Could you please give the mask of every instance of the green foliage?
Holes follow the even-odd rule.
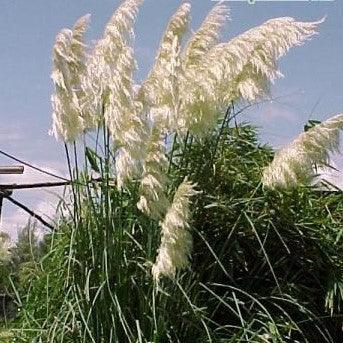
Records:
[[[18,334],[17,338],[19,342],[35,342],[34,337],[39,336],[42,327],[51,323],[54,315],[61,320],[63,319],[63,313],[67,313],[68,301],[68,293],[63,293],[67,288],[68,278],[67,259],[70,241],[70,233],[61,226],[59,232],[46,235],[44,241],[44,250],[49,251],[38,260],[32,260],[24,262],[19,272],[19,280],[16,284],[15,292],[19,309],[17,321],[13,333],[26,329],[25,333]],[[26,251],[26,248],[22,249],[25,245],[25,241],[19,244],[19,251]],[[24,326],[28,323],[32,323],[30,327]]]
[[[8,276],[10,273],[10,268],[9,257],[10,259],[9,250],[10,239],[9,235],[4,232],[0,232],[0,292],[4,292],[5,290],[8,285]]]
[[[270,149],[257,143],[255,131],[244,125],[223,132],[214,159],[211,141],[196,145],[189,150],[189,156],[198,156],[198,161],[191,158],[183,174],[191,173],[203,191],[203,197],[198,202],[194,217],[195,251],[193,265],[193,270],[205,290],[203,302],[197,306],[206,306],[209,316],[217,324],[211,323],[221,340],[236,337],[232,340],[255,341],[264,333],[269,341],[330,342],[339,342],[342,318],[339,308],[342,292],[341,276],[342,264],[342,192],[331,192],[325,189],[300,188],[290,192],[265,191],[260,182],[262,168],[273,157]]]
[[[10,238],[8,234],[4,232],[0,232],[0,325],[1,327],[5,325],[12,312],[11,299],[9,295],[9,291],[8,290],[10,287],[9,277],[11,273],[11,267],[9,250],[10,244]]]
[[[1,258],[0,263],[1,271],[0,288],[1,292],[0,303],[1,308],[0,313],[0,321],[2,326],[4,326],[5,331],[1,332],[2,336],[0,335],[1,339],[5,339],[5,337],[12,337],[12,332],[6,331],[10,326],[12,321],[17,315],[21,305],[20,298],[18,303],[18,292],[26,292],[28,283],[35,274],[41,258],[45,254],[44,245],[44,241],[40,242],[36,233],[36,222],[28,222],[26,226],[22,228],[18,235],[18,239],[15,243],[11,243],[10,238],[7,234],[1,232]]]
[[[1,327],[0,334],[0,342],[12,341],[13,332],[9,331],[13,321],[17,316],[21,306],[21,303],[18,292],[25,292],[29,289],[28,284],[32,277],[36,277],[36,270],[40,260],[43,255],[44,250],[43,248],[44,244],[37,239],[35,223],[29,222],[21,231],[18,236],[18,240],[14,243],[10,242],[10,237],[4,233],[0,233],[1,237],[0,279],[0,323]]]
[[[258,143],[255,129],[244,124],[230,128],[228,118],[224,118],[214,133],[201,139],[189,136],[175,139],[169,155],[170,196],[186,174],[202,191],[194,201],[192,231],[194,239],[194,249],[191,269],[178,274],[175,280],[163,279],[158,286],[152,282],[151,269],[159,243],[159,225],[137,211],[138,185],[134,183],[126,191],[119,191],[111,185],[110,172],[112,159],[106,134],[103,139],[104,156],[86,154],[92,169],[96,165],[102,176],[102,182],[88,182],[87,169],[74,186],[76,210],[73,218],[64,217],[56,231],[46,238],[47,253],[33,266],[32,273],[24,280],[20,297],[22,308],[15,332],[18,342],[242,342],[338,342],[342,339],[340,329],[342,321],[341,304],[343,291],[342,268],[342,194],[324,189],[299,188],[289,192],[270,191],[263,189],[260,180],[263,167],[272,159],[273,153],[271,149]]]
[[[11,261],[15,270],[20,269],[24,264],[37,261],[38,263],[41,253],[42,244],[39,241],[36,231],[36,223],[28,222],[26,226],[22,228],[18,234],[18,238],[15,244],[11,249]]]

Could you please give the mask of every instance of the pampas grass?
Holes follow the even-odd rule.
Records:
[[[175,277],[176,271],[184,269],[189,265],[189,260],[192,248],[192,234],[189,232],[190,226],[189,220],[191,215],[190,208],[190,198],[198,193],[195,189],[195,185],[185,179],[177,189],[172,202],[161,225],[161,244],[158,250],[156,261],[152,269],[153,278],[158,281],[161,276]]]
[[[338,321],[326,322],[325,302],[335,314],[340,301],[341,265],[341,195],[332,195],[326,207],[325,197],[305,189],[271,193],[261,186],[261,171],[273,155],[270,148],[257,144],[255,129],[242,125],[231,126],[230,120],[236,113],[222,115],[228,106],[239,101],[252,101],[269,94],[270,84],[281,75],[276,62],[291,48],[301,44],[315,35],[319,22],[305,23],[289,18],[272,19],[226,42],[220,41],[220,31],[228,18],[228,10],[223,3],[216,6],[196,31],[185,42],[190,26],[190,4],[183,3],[171,18],[162,37],[154,64],[146,79],[138,86],[133,78],[136,65],[133,46],[134,23],[141,1],[127,0],[122,2],[107,24],[103,35],[90,51],[85,51],[81,42],[85,26],[80,25],[59,34],[55,48],[54,81],[57,87],[53,118],[54,126],[59,119],[64,125],[58,136],[67,143],[74,142],[76,182],[72,184],[74,191],[70,215],[62,216],[57,230],[47,237],[48,253],[40,263],[29,269],[24,292],[18,292],[18,303],[25,306],[18,319],[18,337],[29,342],[200,342],[259,342],[266,339],[275,342],[310,342],[319,338],[332,343]],[[310,131],[287,154],[285,172],[297,164],[292,159],[295,151],[309,151],[312,158],[304,159],[307,170],[310,175],[310,163],[327,162],[327,150],[334,150],[341,117],[335,117],[332,121]],[[79,169],[77,153],[85,149],[85,170]],[[96,182],[91,178],[91,168],[101,176]],[[85,131],[96,134],[95,142],[91,141]],[[284,161],[278,153],[275,163],[280,166]],[[83,73],[76,73],[75,62]],[[73,86],[65,87],[62,81]]]
[[[78,20],[75,24],[72,30],[64,29],[57,35],[53,52],[53,69],[51,77],[55,86],[55,92],[51,98],[53,110],[53,122],[52,133],[56,138],[68,142],[73,142],[80,136],[85,126],[82,115],[82,98],[86,95],[82,92],[81,85],[81,79],[86,70],[85,59],[85,46],[83,40],[90,16],[86,15]]]
[[[263,184],[269,188],[293,188],[300,184],[309,185],[314,179],[318,167],[324,167],[328,165],[330,153],[338,152],[339,146],[339,135],[340,131],[343,127],[343,115],[339,114],[311,128],[307,131],[301,134],[287,146],[279,151],[275,156],[271,164],[264,170],[262,180]]]

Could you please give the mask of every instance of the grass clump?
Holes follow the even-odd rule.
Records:
[[[341,192],[330,193],[296,184],[289,190],[269,190],[262,185],[263,172],[274,156],[271,149],[258,143],[255,129],[245,124],[231,126],[233,104],[259,100],[269,94],[271,82],[281,76],[276,63],[287,51],[312,37],[321,22],[299,22],[289,17],[273,19],[226,42],[220,43],[220,30],[228,18],[229,11],[223,3],[215,6],[195,33],[188,37],[191,5],[184,2],[171,18],[162,37],[154,66],[144,81],[138,87],[134,79],[136,64],[133,52],[134,22],[141,0],[124,0],[106,25],[103,36],[89,50],[84,37],[90,16],[81,17],[71,29],[64,29],[58,34],[54,45],[52,78],[55,88],[52,98],[53,135],[64,142],[72,186],[68,214],[61,214],[54,232],[45,237],[46,253],[26,265],[20,276],[20,286],[16,293],[20,314],[12,331],[19,342],[141,343],[210,342],[336,342],[339,337],[341,287]],[[317,129],[309,131],[296,147],[308,163],[306,175],[312,175],[313,163],[326,161],[329,151],[334,150],[342,121],[340,116]],[[299,163],[289,150],[288,163],[283,168],[286,185],[299,174]],[[307,149],[313,131],[317,139],[313,142],[325,142],[325,148],[318,157],[315,149]],[[273,170],[265,179],[280,183]],[[223,119],[218,115],[231,103]],[[295,170],[290,178],[288,164]]]
[[[59,228],[47,238],[49,248],[47,253],[34,268],[22,289],[22,309],[17,324],[17,341],[28,342],[320,342],[337,342],[341,337],[341,284],[342,252],[341,243],[342,193],[301,187],[290,191],[265,190],[261,184],[261,172],[274,155],[271,149],[258,143],[255,129],[243,123],[234,127],[224,126],[206,138],[198,139],[190,136],[185,140],[176,139],[170,154],[169,178],[171,191],[187,175],[203,192],[196,196],[192,209],[191,231],[194,239],[192,262],[188,270],[178,273],[175,280],[162,279],[158,284],[154,283],[151,273],[151,267],[155,259],[160,237],[158,224],[137,210],[138,185],[133,183],[129,189],[122,191],[110,186],[105,172],[103,183],[87,183],[87,187],[77,189],[80,201],[75,220],[65,218]],[[106,170],[106,158],[99,158],[99,170]]]

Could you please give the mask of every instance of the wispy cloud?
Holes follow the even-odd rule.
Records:
[[[278,149],[291,141],[292,137],[296,136],[298,131],[301,126],[301,118],[299,112],[295,109],[277,101],[268,101],[250,108],[241,115],[241,120],[250,122],[258,127],[259,136],[262,142],[273,144],[274,147]]]
[[[21,140],[24,138],[17,132],[1,132],[0,130],[0,144],[5,143],[5,144],[7,143],[16,141],[16,142]]]
[[[276,122],[285,121],[294,123],[298,121],[298,117],[294,110],[291,110],[273,101],[270,101],[265,107],[263,111],[262,116],[264,121],[278,121]]]
[[[63,189],[55,187],[57,188],[41,189],[18,190],[13,193],[13,198],[25,204],[36,213],[48,221],[53,219],[55,217],[57,205],[61,198]],[[18,230],[25,226],[30,217],[27,213],[11,204],[5,199],[4,201],[3,214],[1,222],[1,229],[9,234],[14,241],[16,239]],[[49,181],[56,181],[56,179],[47,175],[42,174],[37,171],[27,168],[23,175],[0,175],[0,184],[12,184],[35,183]],[[68,177],[63,164],[59,164],[55,161],[51,162],[46,162],[42,169],[51,173],[52,173],[66,177]],[[47,165],[54,165],[54,167],[47,167]]]

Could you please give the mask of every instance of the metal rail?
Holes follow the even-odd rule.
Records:
[[[24,166],[0,166],[0,174],[23,174],[24,170]]]

